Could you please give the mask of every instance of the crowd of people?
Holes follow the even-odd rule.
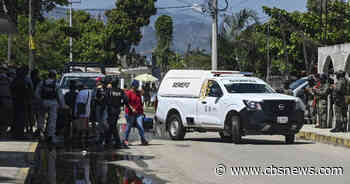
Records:
[[[151,90],[139,90],[140,84],[138,80],[133,80],[130,89],[120,89],[118,79],[108,80],[104,78],[96,78],[96,88],[91,89],[79,80],[72,80],[69,84],[69,91],[63,95],[58,92],[57,81],[57,74],[55,70],[48,71],[48,75],[45,79],[41,79],[38,70],[34,70],[29,73],[28,67],[10,68],[7,66],[0,66],[0,110],[1,114],[0,125],[0,133],[4,136],[9,136],[19,139],[30,137],[40,138],[54,144],[58,142],[57,136],[64,134],[64,142],[84,139],[89,137],[91,127],[96,129],[98,140],[101,144],[118,148],[127,148],[129,144],[128,139],[131,128],[136,127],[141,138],[142,145],[148,145],[148,141],[146,140],[143,126],[144,114],[144,102],[150,106],[152,93]],[[123,109],[125,110],[125,117],[127,121],[126,133],[121,140],[117,126],[119,118]]]
[[[348,106],[350,103],[350,84],[346,77],[346,72],[341,70],[336,73],[336,80],[333,79],[330,74],[325,73],[321,74],[308,75],[308,86],[296,96],[300,97],[306,106],[307,114],[309,121],[309,123],[314,124],[316,128],[333,128],[329,131],[334,132],[348,132],[348,122],[349,120],[347,116]],[[289,95],[293,95],[288,87],[289,83],[286,83],[284,92]],[[335,127],[332,123],[335,117]]]

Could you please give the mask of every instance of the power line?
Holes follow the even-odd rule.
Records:
[[[185,8],[189,8],[193,7],[193,5],[189,6],[189,5],[185,6],[179,6],[165,7],[155,7],[158,9],[174,9]]]

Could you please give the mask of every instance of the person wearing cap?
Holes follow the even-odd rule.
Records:
[[[55,70],[50,70],[48,75],[48,79],[41,81],[38,85],[36,89],[36,96],[37,98],[42,100],[43,111],[41,112],[40,113],[38,120],[38,130],[41,135],[44,130],[45,115],[48,114],[47,130],[48,132],[47,131],[48,138],[47,136],[47,141],[53,143],[57,143],[56,130],[57,113],[59,106],[64,104],[62,99],[60,99],[57,88],[56,83],[57,78],[57,74]]]
[[[341,131],[345,132],[347,128],[346,123],[347,112],[346,109],[345,96],[347,92],[347,82],[345,78],[345,72],[341,70],[336,73],[337,82],[335,84],[331,85],[332,90],[333,88],[334,107],[335,113],[336,123],[335,127],[329,132],[341,132]]]
[[[119,79],[115,79],[111,82],[112,88],[108,88],[106,91],[106,99],[108,118],[107,117],[108,127],[109,127],[106,133],[106,143],[107,145],[112,143],[112,135],[113,135],[115,142],[114,144],[115,148],[123,148],[124,145],[122,143],[120,139],[118,127],[117,125],[119,117],[121,110],[121,108],[128,100],[123,90],[119,88]]]
[[[148,143],[145,137],[145,135],[143,127],[143,123],[144,113],[141,95],[139,90],[138,92],[139,85],[139,81],[135,80],[133,80],[131,85],[131,89],[127,91],[126,95],[128,98],[128,103],[126,103],[125,113],[127,118],[127,126],[125,135],[124,140],[124,144],[128,146],[128,139],[130,132],[131,128],[136,124],[141,140],[142,145],[148,145]]]

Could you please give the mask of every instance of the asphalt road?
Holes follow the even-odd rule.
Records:
[[[144,160],[142,164],[131,161],[124,161],[118,162],[115,164],[126,166],[142,172],[146,176],[155,176],[160,181],[155,183],[189,183],[193,184],[230,183],[244,184],[267,183],[287,184],[306,183],[344,184],[350,182],[350,150],[345,148],[330,145],[314,143],[309,141],[297,140],[295,144],[291,145],[285,145],[283,136],[250,136],[244,137],[243,144],[237,145],[230,143],[223,143],[220,139],[218,133],[188,133],[184,141],[173,141],[166,139],[156,138],[152,139],[149,146],[140,146],[135,142],[131,149],[123,150],[124,153],[131,155],[139,155],[146,156],[153,159]],[[235,175],[231,173],[237,170],[229,167],[260,167],[264,174],[255,175],[253,170],[249,176]],[[216,169],[222,163],[226,168],[224,171],[220,168]],[[331,177],[332,173],[341,175]],[[301,167],[309,167],[303,168],[305,172],[300,171]],[[336,167],[331,172],[329,167]]]

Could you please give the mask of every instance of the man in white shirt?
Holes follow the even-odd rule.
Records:
[[[92,91],[87,88],[88,87],[82,84],[83,83],[78,82],[77,86],[80,91],[79,92],[76,99],[75,108],[75,117],[79,119],[79,121],[74,125],[77,130],[80,131],[81,134],[85,132],[87,134],[89,120],[91,109],[91,103]]]

